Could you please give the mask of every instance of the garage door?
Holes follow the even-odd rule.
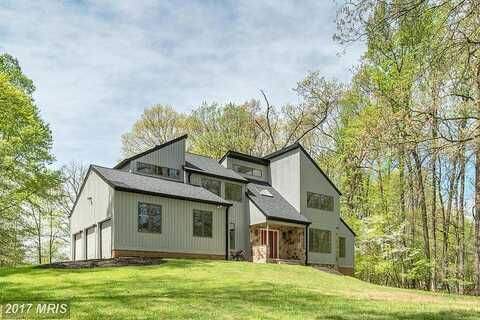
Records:
[[[86,251],[87,259],[94,259],[96,258],[96,254],[95,227],[90,227],[92,228],[87,229],[86,236],[87,245],[86,246],[87,250]]]
[[[112,249],[111,242],[111,220],[110,220],[103,222],[101,225],[101,258],[103,259],[107,259],[111,258],[111,247]]]
[[[82,233],[76,233],[74,237],[74,259],[75,261],[79,260],[83,260],[82,243]]]

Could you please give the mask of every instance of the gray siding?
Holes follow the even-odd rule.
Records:
[[[271,160],[270,168],[271,176],[271,185],[296,209],[302,213],[300,203],[300,153],[298,149],[295,149]]]
[[[225,208],[214,205],[161,197],[122,192],[117,192],[115,198],[114,237],[113,250],[134,250],[210,254],[225,255]],[[162,205],[162,233],[157,233],[138,232],[138,202]],[[213,225],[212,238],[193,237],[193,209],[212,211],[213,217]]]
[[[300,193],[300,212],[308,218],[312,223],[309,228],[328,230],[331,232],[332,250],[330,254],[326,254],[313,252],[309,252],[309,262],[325,264],[336,264],[337,228],[339,221],[339,195],[328,181],[319,171],[311,161],[307,158],[303,152],[299,152],[300,162],[300,178],[301,182]],[[312,192],[322,194],[330,195],[334,197],[334,211],[332,212],[309,208],[307,206],[307,192]]]
[[[253,225],[262,223],[266,222],[266,218],[265,216],[252,201],[248,200],[248,204],[250,221],[250,225]]]
[[[136,163],[140,162],[171,168],[180,170],[179,180],[183,181],[184,176],[183,167],[185,163],[185,139],[176,142],[134,160],[130,164],[130,170],[135,173],[136,169]],[[167,177],[162,177],[167,179]]]
[[[221,182],[221,197],[225,200],[225,182],[236,184],[242,187],[243,202],[239,202],[228,200],[232,202],[233,206],[229,210],[229,223],[235,223],[235,238],[236,250],[245,250],[245,252],[249,252],[249,224],[247,212],[247,201],[245,193],[245,184],[235,182],[224,179],[214,178],[215,177],[204,176],[200,174],[193,173],[190,178],[190,184],[195,185],[201,186],[201,178],[204,177],[210,179],[216,180]]]
[[[340,221],[339,220],[338,232],[338,236],[341,237],[345,237],[346,239],[346,247],[345,258],[338,258],[338,265],[342,267],[354,267],[355,254],[354,250],[355,244],[355,238],[351,231]]]
[[[113,208],[114,190],[100,177],[95,172],[91,171],[86,180],[83,189],[79,196],[76,206],[70,218],[71,235],[75,234],[83,230],[82,237],[85,237],[85,229],[107,218],[112,217],[113,213]],[[82,253],[77,255],[79,257],[84,257],[85,245],[83,240],[82,243]],[[87,198],[92,197],[92,202]],[[73,257],[73,248],[72,250],[72,259]],[[98,228],[95,228],[96,233]]]

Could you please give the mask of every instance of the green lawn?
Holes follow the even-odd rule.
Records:
[[[0,300],[25,299],[54,299],[71,300],[71,318],[94,319],[104,318],[113,319],[145,318],[152,319],[216,319],[353,319],[480,319],[480,298],[453,295],[433,294],[427,292],[389,288],[373,285],[348,277],[337,276],[302,266],[256,264],[244,262],[206,261],[197,260],[168,260],[167,263],[155,266],[105,268],[74,270],[35,269],[30,267],[11,269],[0,269]]]

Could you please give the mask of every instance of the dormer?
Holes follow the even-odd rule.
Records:
[[[266,159],[260,158],[242,153],[234,151],[228,151],[222,158],[219,162],[223,166],[227,168],[231,169],[243,177],[247,179],[270,182],[270,172],[269,167],[270,161]]]
[[[158,145],[146,151],[124,160],[117,164],[113,169],[117,169],[134,173],[171,180],[184,182],[185,149],[187,135],[184,135],[160,145]]]

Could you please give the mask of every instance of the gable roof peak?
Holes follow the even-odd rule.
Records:
[[[123,160],[113,167],[114,169],[118,169],[122,167],[128,163],[143,156],[160,149],[169,145],[188,138],[188,134],[185,134],[178,137],[168,141],[164,143],[151,148],[145,151]]]
[[[277,157],[282,155],[290,151],[297,149],[299,149],[316,168],[326,179],[340,196],[341,195],[343,194],[341,192],[336,186],[319,166],[317,163],[305,149],[300,142],[296,142],[288,146],[268,155],[263,158],[268,159],[270,160]]]
[[[274,152],[263,157],[266,159],[271,159],[281,155],[285,153],[298,148],[302,148],[303,150],[303,147],[299,141],[296,142]]]

